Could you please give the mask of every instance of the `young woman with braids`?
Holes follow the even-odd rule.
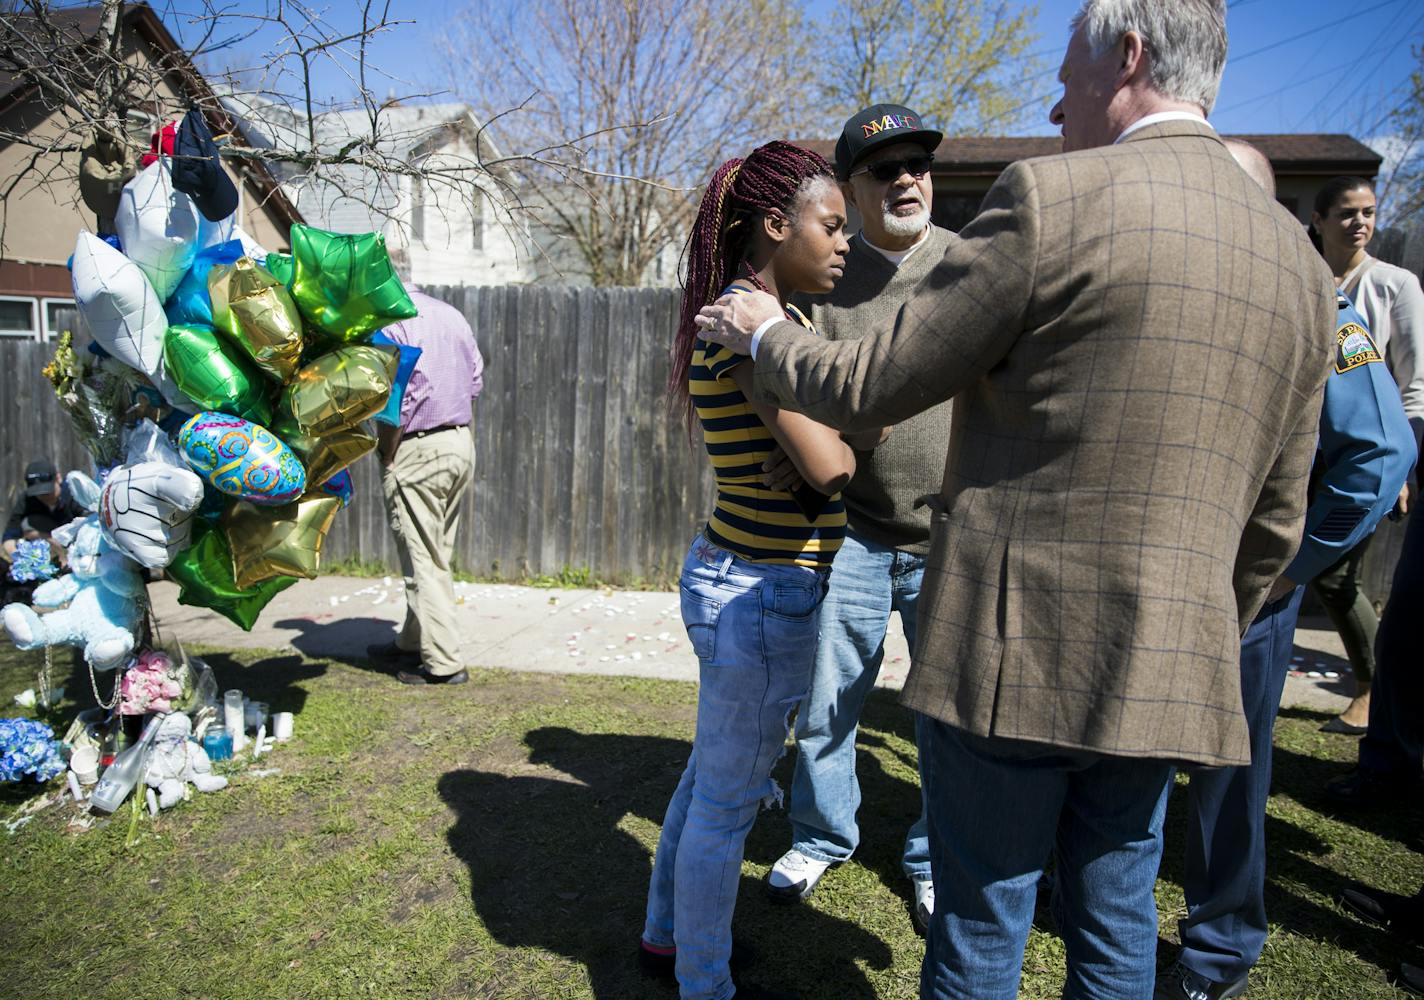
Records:
[[[701,341],[693,321],[697,311],[726,291],[759,289],[779,298],[788,317],[810,328],[810,322],[786,300],[793,294],[831,291],[847,254],[844,201],[828,163],[815,154],[778,140],[719,167],[705,193],[690,237],[685,292],[672,357],[669,396],[700,423],[719,492],[707,526],[695,537],[682,569],[680,592],[684,623],[700,665],[700,688],[694,748],[665,815],[652,877],[640,956],[646,970],[676,974],[683,1000],[721,1000],[764,996],[744,984],[735,988],[730,974],[731,923],[747,834],[761,802],[780,798],[769,772],[783,751],[788,715],[807,691],[817,640],[819,611],[831,562],[845,532],[846,514],[838,492],[854,472],[854,454],[835,431],[801,416],[752,401],[749,360]],[[765,482],[761,464],[779,443],[817,498],[771,489]]]

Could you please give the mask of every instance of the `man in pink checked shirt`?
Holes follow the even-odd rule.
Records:
[[[471,482],[475,456],[471,428],[473,399],[481,392],[483,363],[471,328],[456,308],[415,290],[410,292],[420,314],[384,331],[392,341],[422,349],[404,394],[399,428],[380,424],[378,449],[387,514],[394,532],[406,588],[407,610],[405,621],[394,642],[368,647],[372,657],[402,667],[395,676],[404,684],[423,685],[467,682],[455,620],[452,556],[460,518],[460,503]]]

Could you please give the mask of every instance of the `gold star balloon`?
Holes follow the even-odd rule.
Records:
[[[308,481],[315,487],[328,481],[376,447],[378,439],[361,427],[353,427],[329,433],[318,438],[307,438],[293,425],[282,425],[278,432],[294,451],[300,455],[308,472]]]
[[[303,437],[315,439],[352,426],[383,410],[399,365],[399,353],[395,348],[372,345],[349,345],[320,356],[300,369],[292,378],[283,392],[281,415],[295,424]]]
[[[203,409],[231,413],[262,425],[270,423],[272,408],[267,394],[268,382],[238,346],[218,335],[213,327],[195,324],[181,324],[168,327],[164,343],[164,360],[167,373],[185,395]]]
[[[364,342],[369,334],[393,322],[417,316],[417,310],[392,266],[383,235],[376,233],[353,235],[337,234],[294,223],[291,229],[292,261],[291,293],[305,319],[326,337],[344,343]]]
[[[221,524],[231,550],[234,578],[238,587],[248,589],[271,579],[287,576],[313,578],[317,575],[323,543],[342,501],[339,497],[323,494],[309,494],[295,502],[278,507],[261,507],[244,502],[236,502],[224,513]]]
[[[177,555],[165,571],[179,586],[179,604],[211,609],[223,615],[245,630],[250,631],[262,609],[278,593],[295,583],[296,579],[290,576],[273,577],[251,588],[241,588],[235,583],[233,560],[227,539],[221,528],[195,521],[192,544]]]
[[[245,351],[259,369],[280,383],[285,383],[298,369],[302,348],[302,328],[301,315],[286,288],[268,272],[249,258],[243,256],[231,265],[221,264],[213,266],[208,275],[209,292],[215,326]]]

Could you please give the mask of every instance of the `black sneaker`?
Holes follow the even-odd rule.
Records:
[[[656,951],[640,940],[638,959],[638,965],[643,974],[651,978],[663,979],[675,984],[676,950]],[[735,974],[755,964],[757,955],[753,948],[734,938],[729,963],[730,970]]]
[[[638,967],[645,977],[666,981],[670,985],[676,986],[675,972],[676,956],[675,950],[661,951],[654,951],[645,943],[640,941],[638,952]]]

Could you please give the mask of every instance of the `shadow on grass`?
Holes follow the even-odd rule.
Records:
[[[250,661],[240,660],[228,654],[209,652],[202,657],[213,670],[219,686],[219,692],[235,688],[240,689],[249,699],[268,703],[270,713],[287,712],[299,715],[304,709],[308,694],[298,683],[323,675],[328,667],[326,663],[307,660],[297,655],[276,656]]]
[[[676,995],[675,988],[641,978],[635,964],[652,861],[648,849],[626,827],[631,816],[658,825],[691,747],[686,741],[660,737],[614,734],[588,734],[554,727],[532,730],[525,738],[530,764],[552,766],[561,776],[514,776],[463,769],[447,773],[439,779],[438,791],[457,816],[446,836],[454,853],[469,867],[474,909],[493,938],[504,948],[537,948],[565,957],[588,969],[593,995],[601,1000]],[[746,972],[750,981],[851,1000],[876,996],[856,960],[884,968],[892,961],[888,946],[864,929],[810,907],[774,908],[757,882],[743,878],[735,926],[739,938],[746,936],[761,960]],[[789,951],[773,962],[777,942],[814,942],[815,960],[807,972]],[[797,975],[815,976],[795,983]]]

